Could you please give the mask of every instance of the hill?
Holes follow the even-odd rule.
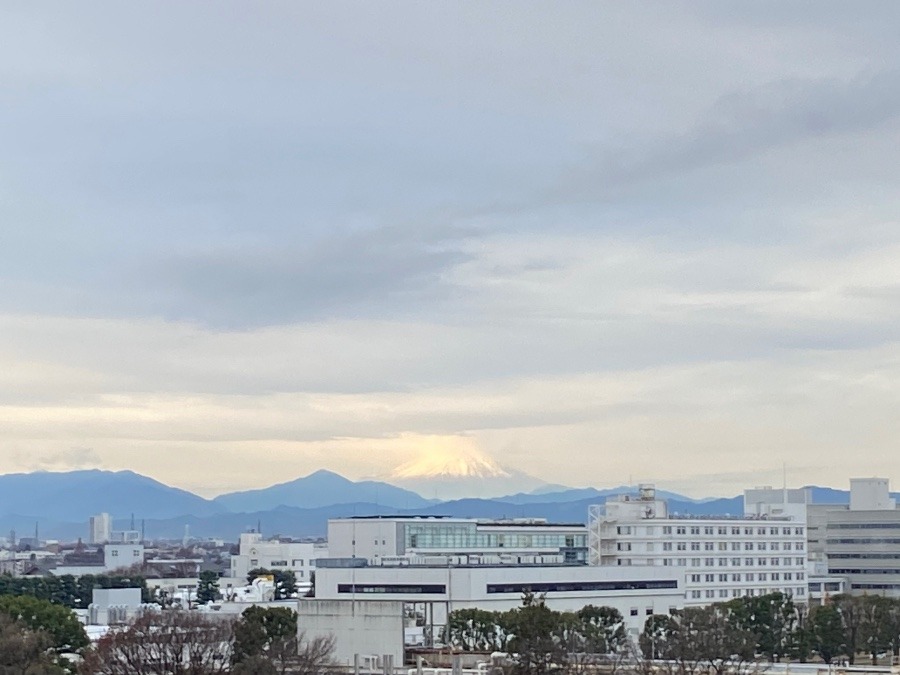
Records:
[[[313,509],[337,504],[360,503],[371,503],[390,509],[413,509],[433,503],[412,491],[378,481],[352,481],[331,471],[319,470],[307,476],[265,488],[225,494],[215,498],[213,502],[223,509],[237,513],[265,511],[285,506],[307,509]]]

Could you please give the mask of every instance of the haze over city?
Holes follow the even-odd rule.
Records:
[[[516,3],[172,3],[164,7],[123,3],[6,4],[0,16],[0,473],[86,468],[129,469],[206,496],[281,482],[325,467],[354,479],[385,476],[398,467],[476,457],[558,485],[603,487],[645,481],[695,497],[737,494],[752,485],[791,483],[845,486],[849,475],[900,477],[900,225],[897,220],[900,182],[900,7],[895,3],[769,3]]]

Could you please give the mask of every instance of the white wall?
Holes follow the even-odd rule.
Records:
[[[334,657],[341,666],[353,666],[354,654],[367,655],[392,655],[396,666],[402,666],[404,646],[403,602],[380,601],[324,600],[319,598],[298,601],[299,629],[306,639],[322,636],[333,636],[335,640],[335,650]]]
[[[315,568],[315,559],[329,556],[328,550],[325,545],[308,542],[292,542],[266,541],[257,533],[245,533],[241,535],[239,554],[232,556],[230,573],[232,577],[241,578],[245,581],[250,570],[257,568],[276,570],[293,571],[299,583],[308,583]]]
[[[546,603],[550,608],[560,611],[573,611],[589,604],[610,606],[619,610],[630,628],[640,630],[648,614],[668,613],[670,608],[683,607],[682,570],[676,568],[560,566],[474,566],[470,567],[400,567],[320,568],[317,574],[317,599],[344,599],[401,600],[407,602],[444,602],[450,610],[473,607],[501,611],[521,606],[522,590],[516,589],[509,592],[494,592],[497,585],[515,584],[522,585],[581,583],[659,581],[671,582],[675,587],[664,589],[569,590],[546,592]],[[340,586],[356,587],[356,592],[341,591]],[[399,585],[408,587],[391,591],[387,587]]]

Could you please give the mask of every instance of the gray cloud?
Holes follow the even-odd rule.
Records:
[[[900,182],[900,55],[897,5],[874,3],[863,13],[830,2],[811,14],[806,4],[691,4],[527,3],[389,5],[264,3],[260,5],[183,3],[163,9],[112,3],[75,8],[4,7],[0,16],[0,421],[9,432],[0,470],[104,464],[164,472],[184,457],[215,452],[217,485],[239,486],[248,455],[258,462],[257,483],[326,462],[348,473],[374,457],[407,455],[420,443],[478,443],[558,482],[581,480],[587,473],[669,471],[680,485],[732,484],[735,453],[757,456],[747,474],[763,477],[788,449],[807,468],[824,455],[837,460],[819,478],[841,484],[840,444],[859,448],[852,456],[884,472],[898,390],[890,381],[900,339],[898,201]],[[552,461],[561,451],[579,460],[576,474]],[[60,447],[92,447],[94,454],[60,453]]]

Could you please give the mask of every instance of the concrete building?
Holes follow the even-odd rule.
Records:
[[[504,611],[521,606],[523,592],[529,591],[545,595],[547,607],[561,611],[575,611],[589,604],[615,607],[621,612],[629,629],[635,633],[641,629],[647,616],[656,613],[664,614],[684,605],[683,575],[679,569],[662,567],[593,567],[585,565],[559,565],[375,566],[339,566],[340,560],[323,561],[316,573],[316,600],[379,600],[431,605],[435,624],[442,625],[450,611],[463,608]]]
[[[78,562],[74,564],[59,565],[50,572],[56,576],[69,575],[78,576],[90,574],[105,574],[118,570],[126,569],[144,564],[144,547],[140,544],[107,544],[102,547],[103,557],[89,563]]]
[[[585,564],[587,560],[587,533],[583,524],[553,524],[540,519],[484,520],[435,516],[372,516],[329,520],[328,526],[329,556],[336,558],[363,558],[373,565],[448,560],[455,564],[501,563],[514,564]]]
[[[230,576],[238,578],[246,578],[251,569],[261,568],[294,572],[298,585],[307,585],[316,566],[316,559],[329,557],[329,548],[324,543],[283,541],[278,539],[266,540],[257,532],[241,533],[238,554],[231,557],[231,567]]]
[[[298,602],[299,628],[306,640],[333,636],[335,640],[333,657],[339,666],[352,667],[358,661],[361,672],[371,672],[377,669],[393,672],[389,664],[384,664],[384,655],[394,666],[403,666],[405,617],[404,602],[368,599],[356,601],[344,598],[336,600],[317,599]]]
[[[810,506],[810,554],[812,563],[825,568],[828,577],[846,578],[848,591],[854,594],[876,594],[900,598],[900,512],[889,492],[889,481],[884,478],[865,478],[850,480],[850,505],[824,504]]]
[[[778,591],[805,603],[808,593],[806,576],[807,560],[806,512],[808,497],[805,490],[778,490],[766,487],[745,492],[745,516],[680,517],[669,515],[667,501],[656,498],[654,487],[642,486],[638,495],[620,495],[607,501],[604,506],[591,507],[589,515],[589,547],[591,564],[603,567],[669,568],[669,574],[681,578],[685,605],[703,605],[743,596],[760,595]]]
[[[89,543],[94,544],[107,544],[111,539],[112,520],[108,513],[101,513],[90,518],[89,523]]]

